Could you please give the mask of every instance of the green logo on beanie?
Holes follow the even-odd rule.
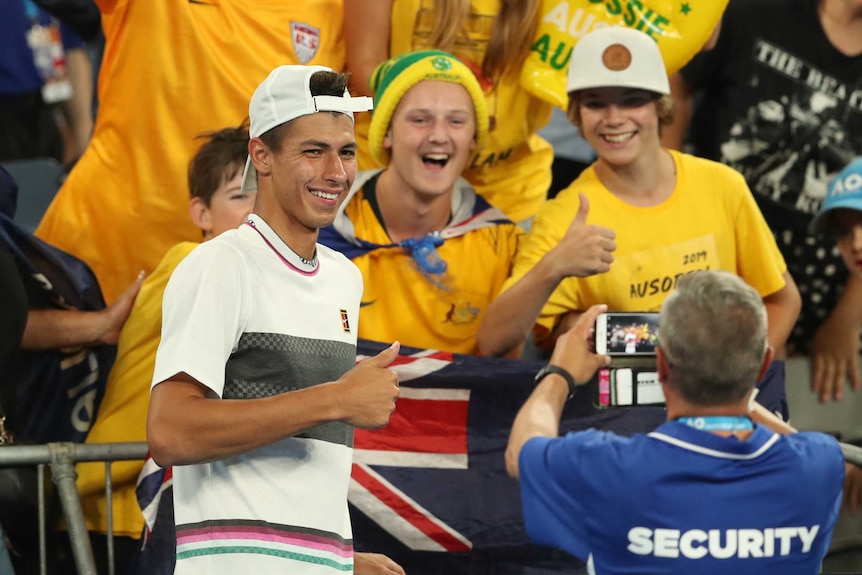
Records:
[[[447,58],[443,57],[435,57],[431,62],[431,64],[436,70],[441,71],[448,71],[452,69],[452,65],[451,61]]]

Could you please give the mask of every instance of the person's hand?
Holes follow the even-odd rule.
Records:
[[[810,352],[811,358],[811,386],[821,402],[826,402],[833,398],[837,401],[843,397],[845,382],[848,378],[853,389],[857,391],[860,387],[859,359],[859,325],[844,314],[833,312],[817,330]]]
[[[554,268],[561,278],[574,276],[579,277],[585,277],[610,271],[610,264],[614,261],[613,252],[616,248],[615,233],[612,229],[602,226],[586,224],[589,208],[589,202],[586,196],[581,193],[579,210],[562,239],[546,256],[552,258]]]
[[[393,574],[402,575],[406,575],[403,568],[385,555],[374,553],[362,553],[356,552],[354,555],[354,571],[355,575],[389,575]]]
[[[145,277],[145,272],[141,271],[138,276],[127,289],[123,291],[117,299],[110,306],[99,312],[103,316],[104,330],[100,339],[102,344],[111,345],[115,345],[118,341],[122,328],[130,314]]]
[[[370,429],[382,427],[388,424],[389,418],[395,409],[395,404],[399,395],[399,385],[397,373],[387,367],[397,358],[401,343],[396,341],[392,345],[375,356],[363,360],[339,379],[337,383],[340,387],[339,396],[344,415],[341,419],[345,422],[356,427]]]
[[[557,340],[549,363],[563,368],[571,374],[578,385],[584,384],[590,380],[599,368],[606,366],[610,363],[610,357],[606,355],[598,355],[593,352],[592,339],[597,316],[607,310],[607,305],[594,305],[581,315],[570,329],[559,335]]]
[[[843,503],[845,507],[853,516],[857,515],[862,503],[862,469],[851,463],[845,463],[845,476],[843,494]]]

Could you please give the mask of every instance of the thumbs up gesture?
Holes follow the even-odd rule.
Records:
[[[611,229],[603,226],[586,224],[589,211],[589,202],[586,196],[581,192],[579,210],[562,239],[546,256],[551,258],[555,269],[561,278],[573,276],[582,277],[587,277],[595,274],[608,272],[614,259],[613,253],[616,249],[615,232]]]
[[[340,404],[345,411],[342,421],[356,427],[373,429],[388,425],[389,418],[395,409],[395,403],[399,395],[399,386],[397,372],[388,368],[397,357],[401,346],[397,341],[377,355],[360,362],[338,380]]]

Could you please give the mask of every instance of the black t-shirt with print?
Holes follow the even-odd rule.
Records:
[[[13,359],[19,352],[28,314],[28,302],[23,282],[13,258],[5,245],[0,245],[0,319],[0,365],[0,394],[0,410],[4,411],[10,409],[8,405],[9,389],[4,386],[8,381],[8,371]]]
[[[772,230],[803,297],[803,310],[790,341],[791,351],[805,351],[817,327],[833,307],[848,275],[831,238],[810,237],[806,230],[813,214],[820,208],[830,179],[856,156],[862,155],[862,55],[846,56],[832,46],[821,27],[817,11],[817,0],[731,0],[723,19],[721,32],[715,50],[697,55],[681,73],[692,89],[702,95],[692,122],[690,138],[696,154],[726,163],[744,175]]]

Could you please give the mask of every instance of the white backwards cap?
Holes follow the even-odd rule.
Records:
[[[309,86],[311,76],[317,72],[325,71],[332,72],[331,68],[320,66],[284,65],[274,69],[255,91],[249,104],[250,137],[258,137],[276,127],[299,117],[316,113],[332,111],[347,114],[353,121],[353,112],[370,111],[373,107],[371,97],[351,97],[346,88],[342,96],[312,95]],[[257,191],[257,173],[249,157],[246,163],[242,180],[242,192]]]

